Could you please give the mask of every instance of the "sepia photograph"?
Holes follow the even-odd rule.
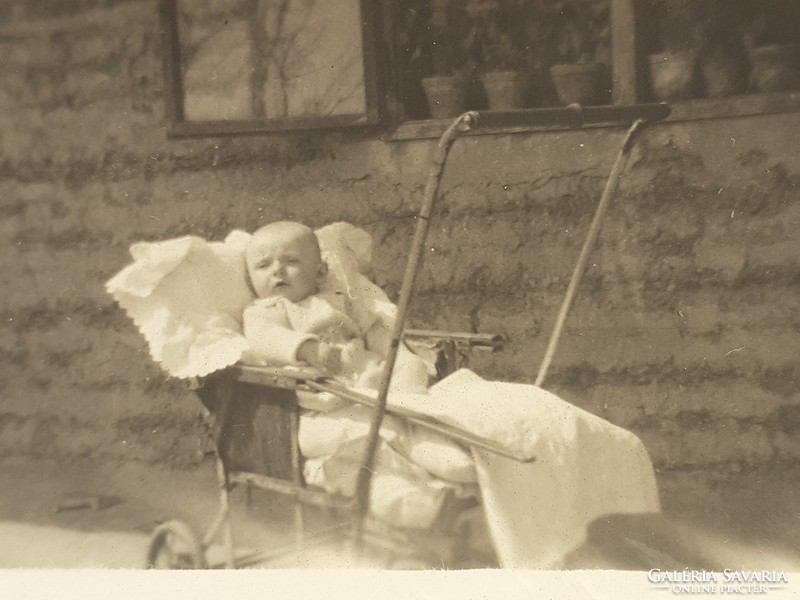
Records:
[[[0,354],[0,582],[16,598],[196,597],[583,598],[743,597],[800,598],[800,71],[800,5],[794,0],[0,0],[0,218],[3,230]]]

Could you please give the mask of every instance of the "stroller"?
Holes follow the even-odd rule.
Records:
[[[445,436],[459,444],[523,462],[535,461],[535,457],[519,455],[480,436],[403,408],[387,406],[390,380],[401,343],[422,343],[435,351],[437,376],[442,377],[461,367],[472,350],[500,351],[504,342],[500,335],[411,330],[405,324],[433,208],[448,152],[458,135],[471,130],[480,116],[472,111],[457,118],[441,137],[435,151],[398,300],[390,345],[376,398],[351,389],[309,368],[284,369],[237,364],[194,381],[195,392],[211,418],[219,493],[219,511],[204,536],[198,536],[182,521],[169,521],[158,526],[152,534],[146,560],[147,568],[206,568],[212,565],[207,552],[220,533],[224,550],[224,566],[229,568],[262,563],[285,552],[303,552],[313,542],[326,543],[332,540],[344,540],[348,548],[356,553],[367,547],[381,550],[388,568],[411,560],[414,566],[457,568],[467,565],[494,563],[491,544],[475,542],[483,515],[478,496],[448,494],[432,527],[421,531],[391,527],[370,515],[370,492],[382,423],[388,414]],[[372,415],[352,496],[331,493],[307,484],[303,474],[303,459],[299,448],[298,431],[302,409],[297,394],[325,392],[371,409]],[[241,557],[236,554],[229,493],[235,486],[261,489],[288,496],[294,501],[295,542],[291,547]],[[629,131],[602,196],[556,322],[536,383],[542,385],[605,210],[618,182],[635,136],[644,121],[638,120]],[[325,509],[338,516],[345,515],[334,527],[311,540],[305,534],[305,507],[310,505]],[[653,114],[663,117],[663,107]]]

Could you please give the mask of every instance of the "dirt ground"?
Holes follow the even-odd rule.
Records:
[[[137,463],[122,464],[91,460],[82,460],[60,463],[56,461],[14,458],[0,462],[0,480],[4,482],[0,496],[0,536],[6,542],[0,550],[0,568],[144,568],[151,533],[157,525],[175,519],[183,521],[199,535],[204,535],[216,515],[219,504],[214,466],[211,460],[197,469],[180,470],[147,466]],[[292,506],[283,498],[255,496],[246,509],[243,494],[236,491],[231,494],[235,541],[240,554],[293,546]],[[312,560],[324,560],[319,555],[287,556],[264,565],[290,569],[308,566]],[[211,566],[220,566],[225,556],[217,537],[209,553]],[[307,526],[312,534],[318,527],[319,518],[309,512]]]
[[[206,531],[218,508],[217,485],[212,461],[191,470],[174,470],[135,463],[121,464],[90,460],[60,462],[22,458],[0,460],[0,540],[0,568],[143,568],[150,534],[157,524],[179,517],[199,533]],[[800,504],[796,501],[800,484],[800,469],[786,469],[741,474],[734,479],[715,480],[699,473],[660,475],[663,518],[603,519],[590,529],[587,543],[566,560],[565,568],[645,569],[677,560],[676,568],[778,568],[800,573]],[[233,493],[235,537],[242,552],[292,546],[292,507],[282,498],[258,496],[246,510],[243,495]],[[289,568],[320,567],[383,567],[379,562],[348,563],[337,545],[328,545],[299,557],[293,554],[257,566]],[[331,522],[325,515],[310,513],[308,522],[312,533]],[[696,492],[691,498],[678,490],[686,489],[687,477],[693,479]],[[222,561],[221,547],[214,547],[210,553],[212,563]]]

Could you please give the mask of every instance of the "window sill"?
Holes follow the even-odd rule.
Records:
[[[479,111],[481,117],[478,124],[468,135],[510,134],[516,133],[561,131],[584,128],[615,127],[631,123],[637,118],[644,118],[650,121],[679,122],[701,120],[734,118],[800,112],[800,91],[774,93],[752,94],[714,99],[698,99],[679,101],[669,104],[650,104],[615,106],[544,108],[509,111]],[[404,122],[382,138],[386,141],[402,141],[439,138],[453,120],[448,118]]]
[[[800,91],[752,94],[713,99],[697,99],[671,103],[671,116],[665,120],[672,122],[743,117],[785,113],[800,112]]]

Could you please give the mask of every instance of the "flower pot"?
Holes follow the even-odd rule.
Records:
[[[717,98],[740,94],[745,92],[747,85],[747,68],[744,62],[733,57],[725,56],[718,56],[712,58],[708,57],[702,60],[701,71],[706,96],[710,98]]]
[[[466,95],[466,86],[463,78],[452,76],[425,77],[420,81],[425,93],[431,117],[436,118],[444,118],[457,116],[465,111]]]
[[[651,90],[657,100],[677,100],[690,98],[695,95],[696,71],[696,56],[694,52],[688,51],[681,52],[669,52],[649,55],[650,78]]]
[[[564,105],[577,103],[587,105],[598,104],[600,100],[600,94],[602,86],[603,65],[600,63],[576,64],[557,64],[550,67],[549,71],[560,102]]]
[[[751,70],[750,77],[750,85],[753,90],[761,92],[773,92],[797,89],[800,85],[800,59],[800,47],[796,44],[777,44],[753,48],[750,53]]]
[[[481,73],[480,78],[487,98],[489,110],[505,110],[518,109],[525,106],[528,87],[528,81],[524,74],[518,71],[492,71]]]

